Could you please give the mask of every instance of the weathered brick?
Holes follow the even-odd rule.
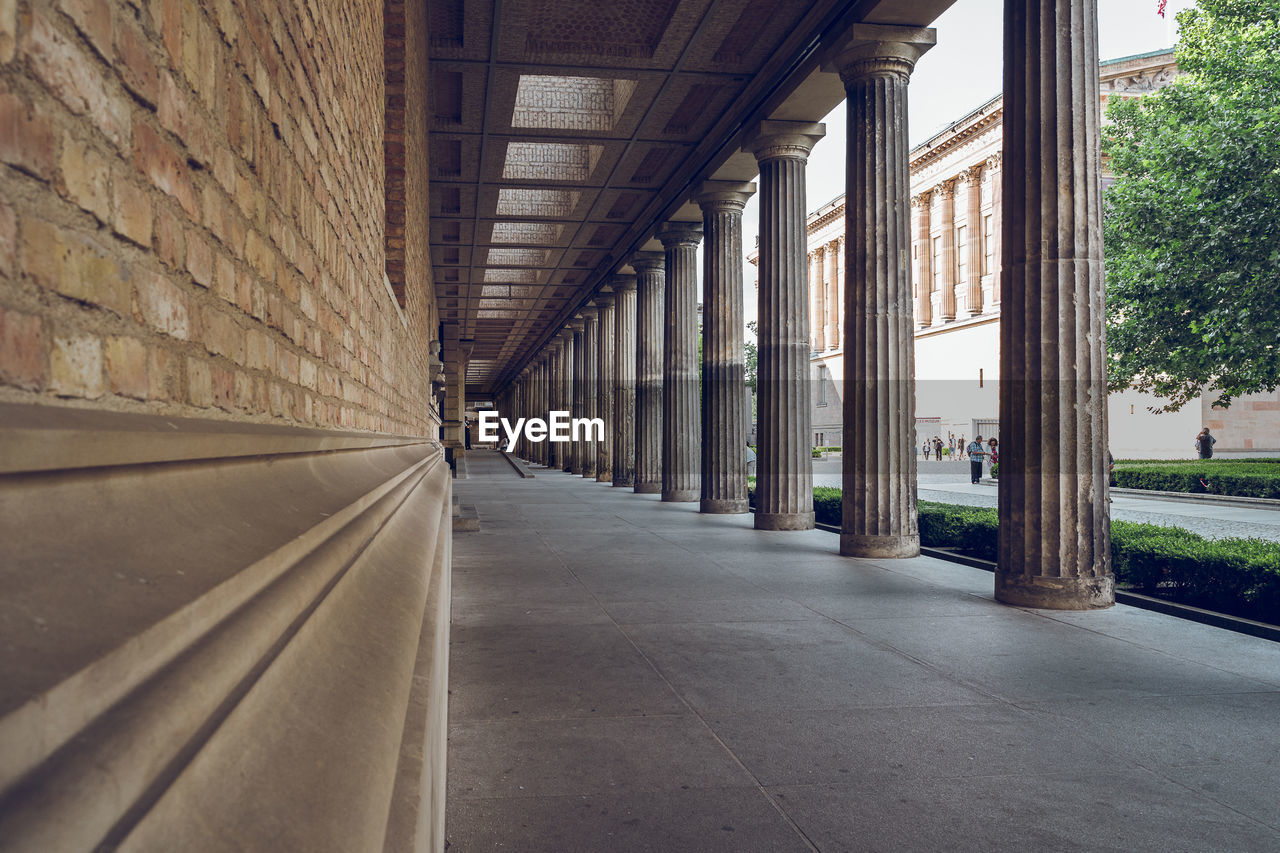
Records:
[[[124,14],[117,21],[114,37],[116,55],[118,59],[117,67],[126,87],[149,105],[156,105],[159,99],[159,76],[158,69],[146,40],[136,25],[127,19]]]
[[[7,93],[0,95],[0,127],[5,129],[0,135],[0,160],[40,178],[49,179],[53,174],[54,140],[51,124],[45,116],[31,113],[17,96]]]
[[[247,349],[246,366],[253,369],[273,369],[275,362],[275,343],[268,335],[261,331],[253,330],[247,335]]]
[[[160,259],[171,268],[176,270],[184,268],[186,253],[186,246],[184,226],[179,216],[171,211],[167,205],[163,205],[156,211],[155,222],[156,248]]]
[[[162,127],[171,132],[183,142],[189,155],[203,165],[212,165],[213,159],[210,142],[200,116],[193,111],[190,101],[176,83],[173,75],[166,72],[161,75],[158,118]]]
[[[187,400],[191,405],[203,408],[207,408],[213,406],[213,389],[211,369],[209,363],[189,356],[186,361],[187,367]]]
[[[0,0],[0,63],[6,63],[12,60],[15,54],[17,26],[17,0]]]
[[[23,268],[28,277],[40,286],[77,300],[106,308],[122,316],[130,315],[130,285],[125,272],[111,252],[84,235],[65,231],[50,223],[32,218],[22,220],[19,242]]]
[[[182,388],[181,360],[171,352],[159,346],[148,346],[148,399],[168,401],[185,399]]]
[[[210,368],[213,404],[226,411],[230,412],[235,410],[235,372],[222,365],[214,364]]]
[[[186,160],[179,152],[144,121],[139,120],[135,124],[134,132],[133,161],[138,171],[147,176],[155,186],[176,199],[190,218],[198,220],[198,208],[195,191],[188,176]]]
[[[76,23],[77,27],[104,59],[110,60],[112,56],[112,25],[111,10],[106,0],[61,0],[59,7]]]
[[[184,340],[191,340],[191,325],[190,311],[186,295],[163,275],[148,272],[138,275],[136,291],[137,318],[156,331]]]
[[[213,283],[213,260],[210,246],[193,230],[188,234],[187,243],[187,269],[191,274],[196,283],[207,288]]]
[[[245,259],[253,269],[257,271],[266,282],[271,283],[275,278],[275,265],[274,252],[268,243],[255,231],[250,230],[246,236],[245,253]]]
[[[91,335],[71,333],[63,335],[54,335],[50,357],[50,375],[49,388],[60,396],[94,399],[104,395],[106,387],[103,372],[102,344],[99,338]]]
[[[0,384],[35,391],[42,390],[46,382],[46,341],[42,318],[0,308]]]
[[[224,356],[238,363],[245,361],[245,347],[246,333],[227,312],[214,307],[206,307],[202,313],[201,331],[206,349],[211,353]]]
[[[17,223],[14,209],[0,196],[0,274],[10,278],[16,274],[17,254]]]
[[[237,371],[235,375],[234,386],[235,403],[236,407],[243,411],[252,411],[254,407],[254,383],[253,378],[243,371]]]
[[[64,143],[59,165],[62,181],[66,195],[83,209],[91,213],[103,224],[110,222],[110,199],[108,189],[109,171],[107,161],[103,156],[89,146],[74,139],[67,139]]]
[[[130,134],[128,106],[106,91],[101,73],[92,60],[79,48],[55,29],[44,15],[37,13],[31,16],[32,22],[24,40],[24,51],[35,74],[56,97],[75,115],[88,114],[100,130],[118,147],[126,146]]]
[[[236,293],[237,271],[233,260],[225,254],[217,253],[215,261],[216,274],[212,288],[213,292],[226,302],[232,305],[236,304]]]
[[[112,228],[116,233],[144,247],[150,246],[153,220],[153,213],[151,200],[144,191],[130,182],[123,171],[116,170],[112,183]]]
[[[105,347],[106,365],[110,391],[116,394],[137,399],[146,399],[149,391],[148,356],[146,345],[139,339],[127,337],[112,336],[107,338]]]

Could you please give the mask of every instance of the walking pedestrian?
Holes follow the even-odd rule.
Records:
[[[978,484],[982,476],[983,464],[983,458],[989,454],[984,448],[981,435],[977,435],[967,448],[970,461],[971,483]]]
[[[1216,443],[1216,438],[1212,436],[1208,427],[1204,427],[1201,432],[1197,435],[1195,442],[1195,446],[1200,459],[1210,459],[1213,455],[1213,447]]]
[[[967,453],[967,449],[965,437],[962,433],[957,443],[957,446],[960,459],[964,459]]]

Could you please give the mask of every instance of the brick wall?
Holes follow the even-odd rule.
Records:
[[[402,145],[401,179],[385,184],[384,127],[406,119],[384,113],[384,36],[401,23],[407,55],[426,55],[426,35],[419,8],[400,23],[384,16],[381,0],[335,3],[318,0],[47,0],[40,2],[0,0],[0,399],[14,401],[90,401],[95,407],[386,431],[434,434],[426,351],[437,322],[427,254],[425,132]],[[400,309],[386,287],[388,186],[393,207],[403,211]],[[425,62],[419,62],[404,84],[409,126],[425,125]]]

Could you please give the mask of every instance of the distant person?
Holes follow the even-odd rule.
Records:
[[[956,452],[956,442],[954,434],[950,434],[948,442],[948,456],[954,459]]]
[[[961,459],[965,458],[967,451],[965,437],[962,433],[957,442],[957,446],[960,460]]]
[[[989,455],[983,444],[981,435],[977,435],[966,449],[970,460],[971,478],[971,484],[978,484],[982,476],[983,470],[983,458]]]
[[[922,443],[921,450],[923,459],[927,461],[929,457],[931,449],[931,442],[927,439]]]
[[[988,459],[991,466],[995,466],[999,462],[998,443],[998,439],[993,437],[988,440]]]
[[[1195,446],[1200,459],[1210,459],[1213,455],[1213,447],[1216,443],[1216,438],[1212,436],[1208,427],[1206,427],[1196,436]]]
[[[941,462],[942,456],[943,444],[939,436],[935,436],[934,445],[936,460]]]

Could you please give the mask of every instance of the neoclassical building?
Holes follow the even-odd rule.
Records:
[[[911,235],[916,393],[916,445],[935,435],[943,438],[999,435],[1001,201],[1003,97],[996,96],[911,150]],[[1159,401],[1147,394],[1120,392],[1109,397],[1109,431],[1112,452],[1119,456],[1187,456],[1192,450],[1192,437],[1205,425],[1219,436],[1218,450],[1280,450],[1280,395],[1273,393],[1240,398],[1227,410],[1214,409],[1205,401],[1174,413],[1153,414],[1149,409]],[[843,195],[814,210],[807,218],[811,316],[824,318],[811,324],[811,377],[814,381],[812,442],[832,446],[840,434],[843,357],[839,327],[844,305],[845,206]],[[1100,62],[1099,98],[1102,108],[1112,96],[1137,97],[1165,86],[1178,74],[1172,51],[1161,51]],[[1103,171],[1102,187],[1114,180]]]

